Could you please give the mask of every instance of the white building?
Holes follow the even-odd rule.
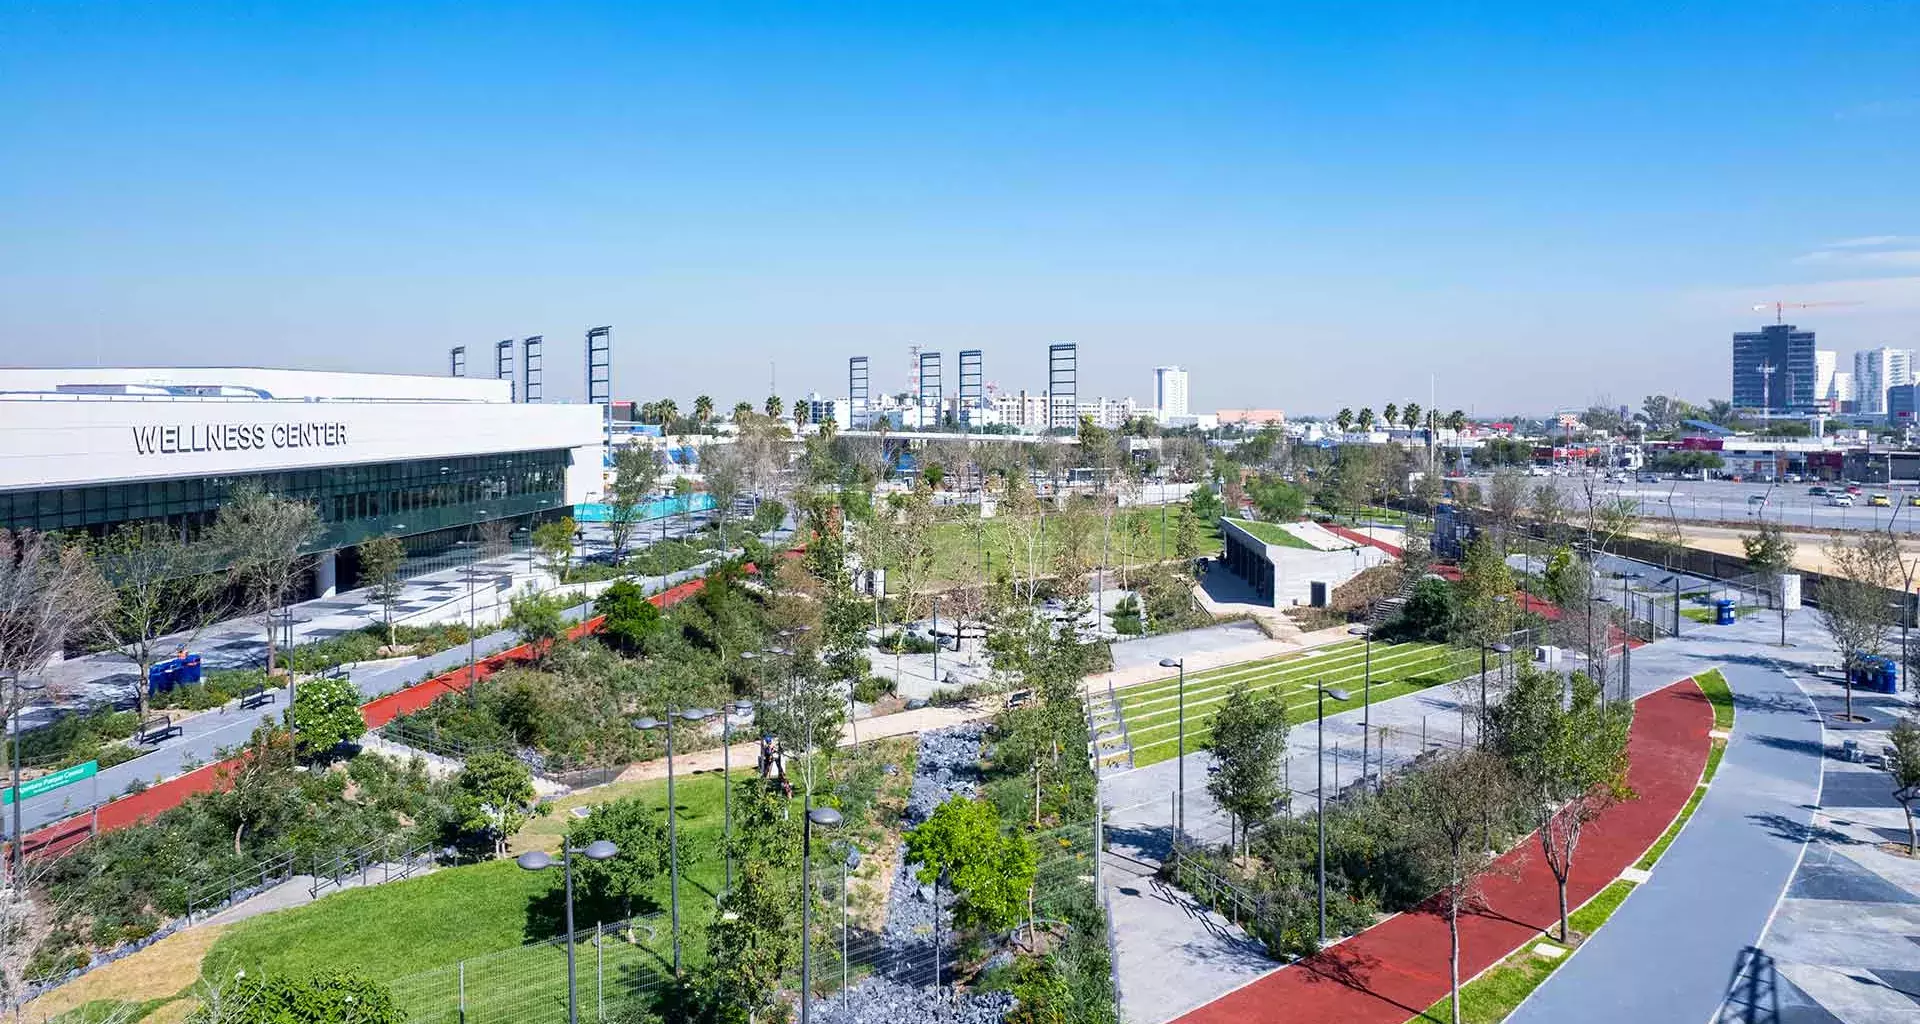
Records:
[[[1078,420],[1090,420],[1095,426],[1107,429],[1117,429],[1139,414],[1139,405],[1131,398],[1113,399],[1098,396],[1092,400],[1077,403],[1076,412]]]
[[[1883,347],[1857,352],[1854,359],[1855,411],[1859,413],[1884,415],[1887,411],[1887,388],[1912,382],[1912,351]]]
[[[1156,419],[1165,425],[1171,418],[1188,416],[1188,372],[1178,366],[1163,366],[1154,368],[1154,409]]]
[[[1835,371],[1826,392],[1816,394],[1816,399],[1825,403],[1828,413],[1841,413],[1843,403],[1853,403],[1856,399],[1854,375],[1847,371]]]
[[[1837,369],[1837,353],[1830,350],[1816,350],[1815,355],[1816,380],[1814,394],[1816,403],[1825,402],[1833,389],[1833,379]]]
[[[190,533],[210,522],[230,491],[244,482],[315,506],[321,530],[308,549],[317,556],[310,592],[322,596],[355,582],[358,542],[380,535],[400,535],[412,556],[431,556],[470,536],[478,522],[500,521],[517,530],[597,498],[603,465],[605,410],[594,405],[512,403],[507,380],[240,368],[196,369],[0,369],[0,526],[101,535],[126,522],[163,521]]]

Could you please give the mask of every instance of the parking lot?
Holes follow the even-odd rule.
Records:
[[[1628,481],[1599,483],[1596,493],[1604,500],[1623,498],[1638,502],[1642,516],[1699,521],[1747,522],[1761,516],[1788,526],[1848,530],[1889,529],[1903,533],[1920,533],[1920,509],[1909,502],[1920,495],[1920,489],[1910,485],[1862,485],[1851,506],[1831,503],[1830,497],[1809,493],[1816,485],[1831,492],[1844,491],[1844,483],[1738,483],[1727,481],[1662,480],[1658,482]],[[1586,483],[1581,477],[1552,476],[1528,479],[1530,484],[1550,483],[1561,490],[1569,507],[1582,509],[1586,502]],[[1885,495],[1887,506],[1872,505],[1873,495]],[[1487,479],[1476,480],[1484,489]]]

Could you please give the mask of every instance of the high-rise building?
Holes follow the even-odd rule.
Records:
[[[1887,389],[1913,382],[1912,365],[1913,355],[1911,351],[1884,347],[1857,352],[1854,359],[1855,411],[1864,414],[1885,415],[1889,410],[1887,399]]]
[[[1856,393],[1853,373],[1849,371],[1836,371],[1830,383],[1829,391],[1820,397],[1826,404],[1829,412],[1837,414],[1855,411]]]
[[[1162,366],[1154,368],[1154,406],[1156,418],[1164,423],[1171,417],[1183,417],[1188,415],[1188,372],[1177,366]]]
[[[1810,413],[1815,411],[1815,390],[1818,379],[1814,331],[1799,331],[1795,325],[1775,324],[1754,332],[1738,332],[1733,335],[1731,401],[1736,408],[1758,410],[1776,414]]]
[[[1815,355],[1816,375],[1815,398],[1816,405],[1826,405],[1833,388],[1833,377],[1837,370],[1837,353],[1831,350],[1816,350]],[[1825,411],[1834,411],[1829,406]]]

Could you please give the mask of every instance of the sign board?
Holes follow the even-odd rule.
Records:
[[[73,766],[21,783],[18,788],[20,800],[26,800],[80,781],[92,778],[97,774],[99,766],[97,760]],[[14,788],[8,785],[0,793],[0,806],[11,805],[14,801]]]

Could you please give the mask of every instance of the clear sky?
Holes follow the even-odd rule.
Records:
[[[258,364],[444,373],[446,349],[535,333],[548,337],[548,394],[578,396],[583,328],[614,324],[621,397],[763,397],[772,360],[782,394],[843,391],[847,355],[871,355],[877,386],[904,387],[910,343],[952,352],[978,346],[1002,388],[1043,387],[1046,342],[1079,343],[1083,393],[1150,395],[1150,367],[1173,361],[1190,368],[1195,409],[1249,405],[1306,413],[1410,399],[1481,411],[1536,410],[1663,390],[1699,400],[1728,392],[1729,333],[1771,319],[1748,308],[1768,299],[1862,303],[1789,313],[1828,347],[1920,346],[1920,10],[1913,1],[1640,3],[605,3],[55,3],[0,5],[0,364]]]

